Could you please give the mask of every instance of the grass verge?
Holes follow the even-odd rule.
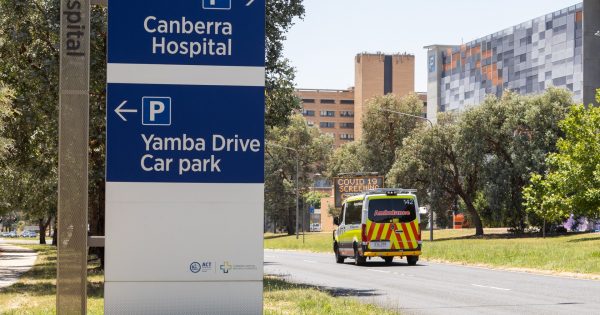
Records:
[[[266,277],[264,283],[264,313],[271,315],[304,314],[308,315],[327,314],[347,314],[351,315],[376,314],[397,314],[372,305],[364,304],[349,298],[335,297],[327,292],[314,287],[292,284],[273,277]],[[55,306],[56,302],[56,250],[54,246],[34,245],[19,245],[37,251],[38,255],[35,266],[21,277],[19,281],[11,286],[0,290],[0,315],[41,315],[56,314]],[[103,314],[104,301],[103,296],[103,274],[96,263],[91,263],[88,267],[88,314]]]
[[[330,314],[343,315],[341,314],[356,315],[365,315],[376,314],[389,315],[397,313],[369,304],[364,304],[349,298],[334,297],[327,292],[314,287],[304,285],[292,284],[276,278],[270,277],[266,277],[264,283],[264,314],[270,315],[297,314],[311,315]]]
[[[435,260],[469,264],[486,265],[495,267],[532,269],[556,272],[588,274],[600,277],[600,233],[573,234],[545,238],[537,237],[516,237],[500,229],[494,229],[486,230],[486,236],[480,237],[473,237],[474,230],[454,230],[434,231],[434,242],[428,242],[428,233],[423,231],[424,244],[422,258],[428,260]],[[307,235],[305,245],[301,240],[296,240],[295,236],[277,235],[270,235],[265,237],[265,248],[274,249],[305,250],[316,252],[332,252],[332,237],[330,233],[315,233]]]
[[[19,245],[19,246],[32,249],[38,253],[38,257],[33,268],[23,275],[15,285],[0,289],[0,314],[7,315],[39,315],[56,314],[56,247],[48,245]],[[103,314],[103,274],[99,272],[97,263],[92,263],[88,265],[88,314]]]

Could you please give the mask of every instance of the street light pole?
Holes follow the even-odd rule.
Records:
[[[299,153],[296,149],[270,142],[266,142],[267,145],[278,147],[289,150],[295,152],[296,156],[296,174],[295,178],[296,186],[296,221],[295,225],[296,237],[297,240],[299,237]]]
[[[427,121],[430,125],[430,126],[433,130],[433,124],[431,120],[427,118],[411,114],[401,112],[387,109],[383,108],[379,110],[399,115]],[[429,220],[430,232],[430,236],[429,240],[433,242],[433,209],[430,203],[429,210]],[[431,169],[430,182],[431,180],[430,187],[430,193],[432,193],[433,179],[433,168],[429,168]]]

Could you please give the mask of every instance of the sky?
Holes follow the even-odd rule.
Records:
[[[582,2],[577,0],[415,0],[304,0],[306,14],[303,20],[298,19],[288,34],[285,43],[284,54],[297,70],[296,83],[297,88],[345,89],[354,85],[354,58],[357,53],[366,52],[401,53],[405,52],[416,55],[415,76],[415,91],[426,91],[426,50],[422,47],[433,44],[459,44],[468,42],[535,18]]]

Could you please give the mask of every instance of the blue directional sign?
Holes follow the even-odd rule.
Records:
[[[265,47],[265,0],[108,0],[107,120],[106,159],[106,231],[105,314],[201,313],[206,314],[262,314],[264,177]],[[177,233],[163,233],[156,229],[172,218],[178,218]],[[149,251],[138,238],[140,234],[148,244],[162,244]],[[223,298],[227,292],[235,292],[235,299]]]
[[[263,183],[264,174],[264,68],[265,0],[190,0],[166,1],[130,0],[109,2],[107,129],[107,181],[114,182],[231,183]]]

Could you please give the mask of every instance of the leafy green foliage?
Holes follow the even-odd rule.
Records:
[[[12,140],[2,137],[3,131],[6,129],[6,125],[10,124],[10,119],[14,117],[15,111],[12,105],[12,101],[14,97],[14,92],[6,87],[0,85],[0,159],[5,155],[12,146],[13,143]]]
[[[305,119],[300,115],[293,115],[288,127],[274,127],[267,134],[267,144],[265,152],[265,214],[273,221],[286,226],[288,233],[294,233],[295,224],[296,162],[299,166],[298,174],[300,195],[306,193],[311,185],[314,174],[323,172],[333,145],[333,137],[321,134],[317,128],[308,126]]]
[[[568,106],[572,104],[571,96],[567,91],[551,88],[544,94],[537,96],[523,96],[513,92],[505,92],[501,98],[489,96],[483,104],[465,112],[462,121],[461,131],[466,139],[471,139],[471,143],[484,153],[485,157],[481,175],[481,188],[487,201],[487,207],[493,214],[499,214],[504,226],[509,226],[518,231],[523,231],[527,225],[525,212],[523,206],[522,189],[528,181],[530,172],[539,172],[545,169],[544,159],[547,153],[555,150],[556,143],[561,133],[557,123],[565,117]]]
[[[391,113],[383,110],[390,110],[417,116],[421,115],[423,104],[416,94],[410,94],[402,99],[390,94],[382,97],[377,97],[371,100],[367,104],[367,108],[363,118],[363,136],[362,143],[365,151],[363,168],[367,171],[385,174],[389,171],[394,163],[397,149],[401,147],[403,139],[409,136],[412,131],[424,125],[424,121],[414,118]]]
[[[568,116],[559,124],[565,135],[557,143],[558,152],[549,154],[546,160],[549,170],[545,176],[534,174],[529,185],[525,190],[525,200],[524,204],[528,211],[535,213],[543,212],[551,218],[563,219],[572,214],[594,218],[600,217],[600,108],[594,106],[587,109],[582,105],[571,106]]]
[[[417,188],[421,199],[425,198],[424,192],[431,191],[430,202],[435,205],[449,206],[447,201],[459,197],[463,200],[475,227],[477,235],[483,235],[483,227],[479,214],[474,206],[484,159],[483,153],[462,130],[462,121],[456,121],[457,117],[451,114],[441,114],[438,119],[438,124],[432,128],[419,130],[406,139],[403,147],[397,152],[397,159],[387,176],[387,185]],[[437,208],[437,213],[443,215],[450,208],[442,209]]]
[[[294,80],[295,76],[295,70],[290,64],[288,60],[283,57],[283,44],[286,38],[285,35],[294,24],[294,18],[302,18],[305,12],[302,0],[267,0],[266,17],[266,103],[265,121],[267,126],[283,126],[289,123],[289,117],[293,110],[300,108],[300,103],[295,94]]]
[[[334,150],[327,167],[327,174],[329,178],[335,177],[342,173],[366,172],[364,159],[366,154],[365,147],[361,142],[354,141],[352,142],[346,143]]]
[[[328,194],[317,191],[310,191],[306,193],[303,196],[305,200],[307,205],[315,207],[316,209],[320,209],[321,207],[321,199],[323,198],[330,197],[330,195]]]
[[[14,89],[14,106],[20,112],[2,133],[15,141],[9,158],[0,166],[4,176],[0,179],[3,190],[2,199],[14,208],[27,211],[28,216],[33,219],[43,218],[55,212],[56,207],[58,126],[57,122],[58,108],[58,63],[59,1],[50,1],[46,0],[30,1],[18,0],[14,1],[0,1],[0,81]]]
[[[430,200],[439,216],[452,209],[450,200],[461,199],[467,210],[467,216],[478,232],[483,232],[481,216],[494,224],[510,225],[517,231],[523,231],[526,225],[522,191],[532,170],[541,171],[545,169],[544,156],[555,149],[555,145],[561,133],[559,123],[572,101],[569,92],[550,88],[544,95],[529,97],[506,91],[502,98],[488,97],[482,105],[468,109],[459,115],[442,115],[433,130],[417,131],[404,141],[404,146],[398,150],[395,164],[387,175],[389,184],[417,188],[421,192],[430,191]]]

